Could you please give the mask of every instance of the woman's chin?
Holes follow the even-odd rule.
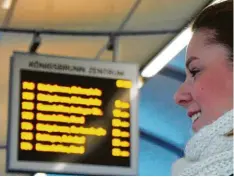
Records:
[[[194,132],[198,132],[202,127],[202,126],[199,119],[200,119],[200,118],[196,120],[194,120],[196,121],[192,123],[192,128]]]

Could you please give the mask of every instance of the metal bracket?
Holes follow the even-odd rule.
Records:
[[[30,50],[29,48],[30,53],[36,53],[37,48],[40,46],[41,42],[41,40],[40,33],[36,32],[37,33],[34,33],[33,39],[31,45],[30,46]]]
[[[118,60],[119,48],[118,37],[114,34],[113,34],[109,36],[109,40],[107,44],[106,48],[108,51],[112,51],[112,62],[116,62]]]
[[[115,47],[115,38],[117,38],[113,35],[111,35],[110,34],[109,39],[106,49],[107,48],[108,51],[113,51]]]

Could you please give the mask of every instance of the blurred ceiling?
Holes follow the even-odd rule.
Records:
[[[44,29],[84,31],[126,31],[156,30],[170,30],[179,31],[207,4],[211,0],[121,0],[39,0],[12,0],[11,8],[7,10],[0,9],[0,23],[2,23],[2,27],[8,28],[39,29]],[[54,36],[44,35],[42,38],[43,42],[39,52],[53,54],[74,56],[88,58],[94,58],[100,50],[104,47],[108,40],[108,37],[84,37]],[[167,34],[144,36],[119,37],[119,61],[137,63],[141,66],[145,64],[166,45],[169,41],[175,37],[176,33]],[[10,43],[14,42],[14,36],[4,32],[1,42],[5,45],[11,45]],[[112,56],[111,52],[106,51],[99,57],[104,60],[110,60]],[[25,41],[31,40],[32,35],[24,36]],[[6,0],[0,0],[1,5]]]

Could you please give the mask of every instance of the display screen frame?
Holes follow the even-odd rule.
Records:
[[[23,52],[14,52],[11,58],[10,63],[9,95],[8,108],[8,122],[7,155],[7,171],[12,172],[40,172],[64,174],[76,174],[99,175],[138,175],[138,149],[139,135],[137,111],[138,109],[138,65],[125,63],[101,61],[97,60],[85,59],[69,57],[35,54]],[[55,162],[24,161],[18,161],[18,145],[19,141],[18,137],[19,127],[19,121],[20,87],[20,73],[21,69],[33,71],[40,71],[52,73],[59,73],[91,77],[106,78],[129,80],[132,82],[132,86],[130,90],[130,111],[131,117],[130,122],[131,126],[130,133],[130,143],[131,145],[130,150],[131,154],[130,159],[130,167],[111,166],[87,164],[78,164]],[[44,67],[30,67],[29,63],[39,66],[43,63],[60,65],[60,66],[64,65],[72,67],[80,68],[80,70],[62,70]],[[104,72],[96,72],[96,69],[102,70]]]

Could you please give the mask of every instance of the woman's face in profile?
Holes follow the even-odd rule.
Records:
[[[192,119],[193,123],[193,129],[195,132],[207,125],[218,119],[221,115],[233,108],[233,73],[232,64],[228,60],[228,51],[225,47],[220,44],[214,43],[208,43],[209,35],[213,35],[211,30],[202,30],[195,32],[189,44],[187,49],[186,64],[186,79],[185,81],[178,90],[175,95],[175,99],[176,103],[184,107],[187,111],[188,116]]]

